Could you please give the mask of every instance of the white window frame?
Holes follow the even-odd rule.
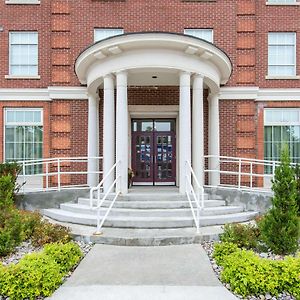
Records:
[[[40,79],[40,75],[38,75],[39,71],[39,36],[38,31],[10,31],[9,34],[9,75],[6,75],[5,78],[8,79],[20,79],[24,78],[33,79]],[[12,56],[11,45],[12,47],[11,40],[11,36],[12,34],[16,34],[18,33],[36,33],[37,35],[37,70],[38,68],[37,73],[36,75],[20,74],[12,74],[11,71],[11,64]]]
[[[5,150],[6,142],[6,126],[40,126],[44,127],[43,120],[43,114],[44,116],[43,108],[17,108],[19,107],[14,108],[10,107],[11,108],[5,108],[4,111],[4,115],[3,142],[3,160],[6,160],[6,148]],[[41,121],[39,122],[7,122],[7,112],[9,112],[10,111],[31,111],[35,112],[37,111],[41,113]]]
[[[294,56],[295,60],[294,69],[294,74],[292,75],[284,75],[278,74],[272,75],[274,74],[269,74],[269,49],[268,49],[268,58],[267,56],[268,61],[267,65],[268,71],[267,69],[268,76],[267,74],[266,79],[300,79],[300,76],[297,75],[297,33],[292,31],[290,32],[275,32],[271,31],[273,32],[268,32],[268,44],[267,42],[268,48],[269,48],[270,44],[269,43],[269,35],[278,33],[279,34],[285,34],[283,33],[289,34],[293,33],[295,37],[294,50]]]
[[[268,108],[264,109],[264,126],[296,126],[300,125],[300,108]],[[282,121],[278,122],[272,121],[266,121],[266,113],[269,112],[277,112],[280,111],[280,112],[287,111],[297,111],[298,113],[298,121]]]
[[[209,42],[212,43],[214,42],[214,30],[211,28],[185,28],[184,30],[184,34],[187,35],[195,37],[197,37],[197,36],[190,33],[188,32],[193,31],[200,31],[198,32],[202,31],[202,32],[204,31],[211,32],[211,41],[204,39],[204,40]]]
[[[40,0],[5,0],[5,4],[20,5],[38,5],[40,4]]]
[[[281,0],[277,2],[274,2],[274,0],[268,0],[266,3],[266,5],[273,6],[286,6],[284,5],[289,6],[295,6],[300,5],[300,4],[299,0],[295,0],[292,2],[286,2],[286,0]]]
[[[94,43],[97,42],[98,42],[107,38],[124,34],[124,30],[123,28],[119,28],[115,27],[117,28],[94,28]],[[106,32],[113,31],[120,31],[120,33],[116,34],[112,34],[107,36],[106,38],[102,39],[96,41],[96,32],[101,30]]]

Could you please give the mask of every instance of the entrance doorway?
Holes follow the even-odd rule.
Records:
[[[134,185],[176,185],[176,123],[175,119],[134,119],[132,122],[132,167],[135,174],[133,181]]]

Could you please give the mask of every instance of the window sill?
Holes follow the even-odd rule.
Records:
[[[266,5],[271,6],[299,6],[300,4],[300,2],[291,3],[287,3],[281,2],[283,3],[278,3],[266,2]]]
[[[24,80],[22,79],[29,80],[27,79],[32,80],[39,80],[41,78],[40,75],[34,76],[30,76],[14,75],[5,75],[5,79],[20,79]]]
[[[6,0],[5,3],[6,4],[21,5],[38,5],[40,4],[40,0]]]
[[[267,75],[265,78],[265,79],[270,80],[299,80],[300,78],[300,76],[275,76]]]

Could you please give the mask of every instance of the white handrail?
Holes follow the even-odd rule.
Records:
[[[100,200],[101,190],[103,190],[103,186],[105,182],[116,168],[120,162],[121,161],[119,161],[115,163],[108,172],[103,178],[97,186],[90,189],[90,206],[92,209],[93,205],[93,194],[96,190],[97,192],[97,207],[99,204]],[[104,197],[107,197],[107,195],[106,193]],[[103,201],[103,199],[101,202],[102,205]]]
[[[185,177],[186,181],[185,185],[186,189],[186,193],[191,209],[194,220],[196,226],[197,232],[198,234],[200,231],[200,215],[204,208],[204,188],[200,184],[189,162],[185,161],[186,165],[185,167],[186,173]],[[195,215],[195,211],[194,206],[192,202],[191,196],[192,194],[193,199],[196,204],[196,207],[197,211]],[[197,191],[197,195],[195,192],[194,187],[191,182],[191,176],[193,179],[193,183],[196,187]]]
[[[18,193],[32,192],[43,191],[60,191],[64,189],[74,188],[78,189],[87,188],[88,184],[85,177],[82,176],[79,183],[72,183],[72,179],[68,182],[64,182],[63,176],[97,174],[103,174],[102,170],[90,171],[87,168],[87,164],[90,157],[59,157],[55,158],[51,158],[17,161],[17,163],[22,167],[22,172],[17,180],[22,187]],[[97,164],[104,158],[102,157],[91,157],[97,160]],[[35,172],[29,172],[27,168],[32,168]]]

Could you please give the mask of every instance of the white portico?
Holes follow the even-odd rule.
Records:
[[[149,85],[154,84],[147,79],[149,74],[159,74],[157,85],[179,85],[180,95],[177,120],[178,120],[178,141],[177,158],[178,164],[177,181],[181,193],[185,192],[184,184],[186,175],[185,166],[186,162],[190,162],[200,183],[204,184],[204,135],[203,112],[203,87],[209,88],[209,126],[208,147],[210,155],[220,155],[219,136],[219,100],[218,95],[220,86],[227,82],[231,74],[232,67],[228,56],[221,50],[210,43],[200,39],[179,34],[167,33],[134,33],[114,37],[95,43],[80,54],[76,62],[75,70],[79,79],[82,84],[87,84],[89,94],[88,131],[88,156],[90,157],[88,167],[89,175],[88,180],[89,186],[96,186],[99,180],[93,171],[97,171],[97,165],[92,158],[99,156],[99,103],[98,89],[103,87],[103,172],[105,176],[114,164],[118,162],[116,175],[121,178],[117,188],[123,195],[127,193],[129,158],[130,137],[128,98],[127,92],[128,86]],[[219,181],[219,173],[211,172],[209,178],[210,182],[217,185]],[[218,169],[218,164],[215,159],[211,159],[210,164],[211,169]],[[105,183],[108,188],[114,180],[113,172],[110,179]]]

